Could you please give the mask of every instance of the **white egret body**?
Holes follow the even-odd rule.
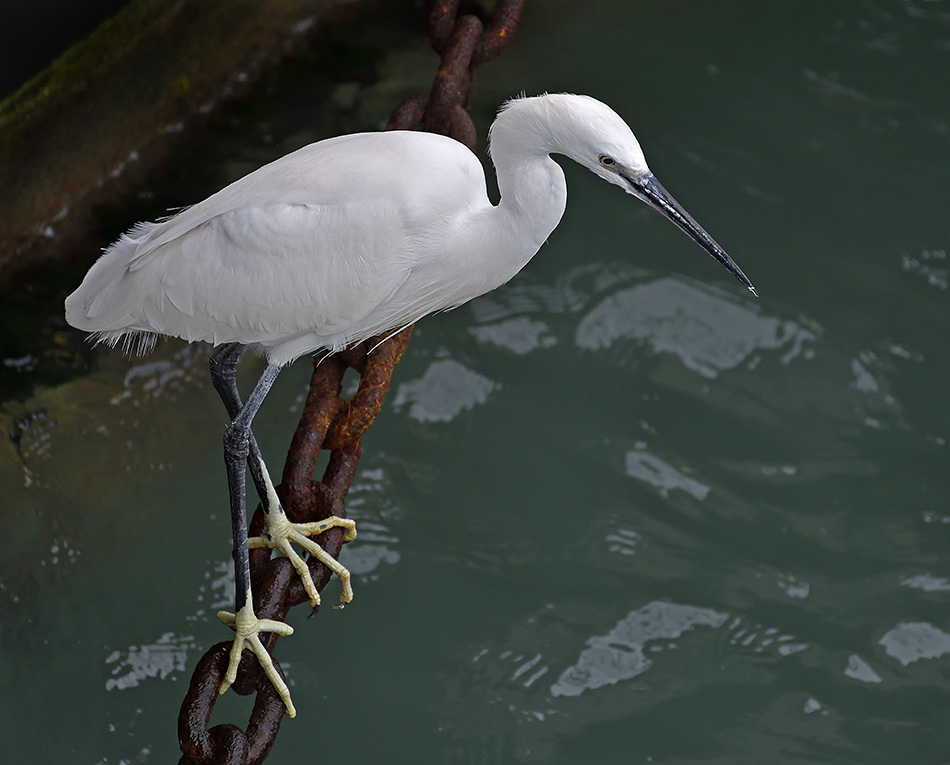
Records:
[[[552,95],[511,101],[491,129],[491,155],[497,171],[501,202],[495,207],[488,198],[483,169],[469,149],[450,138],[427,133],[396,131],[341,136],[312,144],[264,166],[164,222],[139,224],[105,252],[66,303],[67,322],[110,344],[133,336],[149,345],[157,334],[221,344],[234,342],[262,347],[268,360],[281,366],[320,348],[336,349],[408,325],[428,314],[462,304],[507,282],[530,260],[558,224],[566,206],[566,181],[552,154],[563,154],[631,192],[629,178],[652,177],[634,135],[617,114],[600,102],[583,96]]]
[[[226,346],[211,361],[213,377],[232,419],[225,438],[231,497],[237,591],[236,613],[224,619],[236,628],[235,654],[261,630],[278,629],[272,624],[257,624],[250,599],[244,508],[244,463],[248,464],[268,515],[269,538],[294,560],[288,539],[300,542],[284,516],[250,430],[251,421],[281,366],[318,349],[334,350],[406,326],[431,313],[458,306],[507,282],[528,263],[561,220],[567,197],[564,173],[550,155],[563,154],[651,205],[688,234],[754,292],[751,283],[732,260],[656,181],[630,128],[611,108],[587,96],[553,94],[509,101],[491,127],[490,149],[502,198],[494,206],[487,195],[484,172],[476,157],[461,144],[440,135],[401,131],[349,135],[313,143],[255,171],[199,203],[162,222],[139,224],[106,251],[66,302],[66,321],[101,341],[148,350],[158,334]],[[240,401],[233,370],[246,347],[258,347],[269,364],[248,402]],[[269,656],[255,648],[266,669]],[[233,654],[229,680],[237,666]]]

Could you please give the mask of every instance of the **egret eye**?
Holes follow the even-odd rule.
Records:
[[[598,157],[601,164],[606,167],[611,167],[616,165],[616,161],[612,157],[605,155]]]

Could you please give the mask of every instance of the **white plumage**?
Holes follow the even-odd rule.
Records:
[[[141,223],[108,248],[66,303],[66,321],[105,343],[137,342],[149,349],[156,334],[218,344],[236,342],[261,347],[270,361],[282,365],[320,348],[338,349],[384,332],[398,329],[430,313],[457,306],[508,281],[530,260],[559,222],[567,200],[563,173],[549,154],[564,154],[634,194],[628,179],[650,175],[640,147],[627,125],[608,107],[589,97],[560,94],[510,101],[491,129],[491,155],[497,170],[502,202],[497,207],[489,201],[482,166],[469,150],[453,140],[433,134],[399,131],[349,135],[316,142],[258,169],[197,204],[160,223]],[[615,164],[605,167],[600,157],[610,157]]]

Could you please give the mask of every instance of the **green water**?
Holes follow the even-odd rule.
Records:
[[[364,442],[364,459],[348,506],[360,529],[343,560],[354,570],[356,602],[344,612],[292,613],[296,636],[280,641],[277,655],[289,676],[299,717],[285,721],[270,760],[346,763],[942,763],[950,761],[950,597],[947,360],[950,2],[573,2],[530,2],[513,48],[480,71],[475,113],[482,135],[499,101],[520,91],[571,90],[601,97],[629,119],[657,176],[736,259],[759,289],[758,301],[661,217],[577,167],[566,167],[571,196],[565,219],[534,262],[506,288],[419,325],[380,418]],[[11,347],[2,369],[6,387],[0,472],[6,536],[0,571],[3,713],[0,718],[0,760],[5,762],[162,763],[177,761],[176,713],[196,659],[226,634],[213,613],[229,603],[227,498],[220,446],[223,412],[206,378],[207,349],[166,342],[148,359],[130,361],[109,350],[87,351],[55,312],[94,255],[81,264],[48,269],[32,294],[17,293],[3,310],[10,337],[40,323],[34,348]],[[199,198],[265,161],[321,136],[379,125],[399,98],[425,88],[435,62],[421,39],[389,30],[395,46],[335,88],[308,71],[318,52],[290,64],[216,119],[213,136],[189,148],[128,209],[113,211],[115,229]],[[274,471],[280,466],[310,374],[302,360],[280,377],[255,430]],[[250,706],[230,693],[214,720],[240,722]]]

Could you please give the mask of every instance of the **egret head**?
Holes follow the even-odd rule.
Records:
[[[591,97],[568,94],[550,94],[544,98],[549,111],[548,124],[552,127],[550,139],[553,153],[563,154],[607,181],[628,190],[627,183],[618,172],[622,167],[628,175],[638,175],[650,172],[641,148],[631,129],[615,111],[605,104]]]
[[[695,221],[657,180],[649,169],[638,141],[625,121],[610,107],[591,97],[571,94],[547,94],[542,96],[516,99],[506,104],[498,120],[521,120],[519,131],[512,131],[524,144],[519,147],[525,155],[532,153],[529,147],[533,147],[535,153],[561,154],[584,166],[603,179],[622,188],[665,216],[717,260],[745,286],[755,294],[753,285],[738,266],[711,236]]]
[[[588,96],[560,93],[531,97],[522,97],[508,101],[502,108],[498,122],[517,123],[516,127],[507,133],[506,140],[520,143],[519,154],[560,154],[573,160],[608,181],[626,188],[626,184],[616,173],[613,165],[621,165],[636,173],[649,172],[643,153],[631,129],[615,111],[605,104]]]

